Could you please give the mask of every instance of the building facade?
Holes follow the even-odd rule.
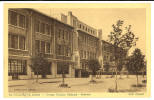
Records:
[[[57,19],[42,13],[37,10],[33,9],[9,9],[8,14],[8,51],[9,55],[8,60],[8,70],[9,80],[16,79],[26,79],[35,78],[36,74],[31,68],[32,61],[31,59],[41,53],[48,61],[49,65],[47,68],[47,73],[46,78],[53,78],[62,77],[62,71],[65,65],[66,77],[86,77],[88,70],[87,60],[91,59],[98,59],[99,62],[103,69],[104,66],[108,64],[111,66],[114,66],[114,55],[115,53],[113,45],[103,40],[102,39],[102,29],[96,29],[86,24],[80,20],[70,12],[68,12],[68,15],[60,14],[60,20]],[[121,51],[116,51],[116,54],[121,54]],[[43,76],[39,75],[39,79]]]
[[[106,41],[102,40],[102,53],[103,61],[104,71],[106,71],[110,73],[115,72],[116,68],[115,59],[115,55],[117,58],[116,59],[118,60],[116,60],[119,64],[121,60],[122,61],[126,59],[127,52],[121,48],[120,47],[116,47],[110,43]],[[107,66],[110,68],[106,68],[109,70],[106,70],[105,66]],[[123,70],[125,70],[125,64],[122,65],[124,65]]]
[[[73,56],[76,62],[75,67],[75,77],[86,77],[86,72],[87,74],[88,68],[87,61],[90,59],[98,59],[101,54],[100,50],[97,49],[101,48],[101,45],[98,45],[102,42],[100,40],[102,36],[102,32],[99,33],[99,37],[98,34],[98,30],[86,24],[80,20],[75,16],[71,13],[73,12],[68,12],[67,19],[67,21],[64,21],[63,20],[64,18],[62,17],[63,19],[60,19],[64,22],[68,22],[66,23],[74,27],[74,32],[75,30],[74,36],[73,43],[74,41],[73,50],[74,54]],[[66,18],[64,19],[66,20]],[[100,29],[99,31],[101,31]]]
[[[9,9],[8,13],[8,22],[9,20],[8,29],[8,50],[9,54],[8,61],[8,70],[9,80],[14,79],[24,79],[35,78],[36,76],[34,72],[32,70],[30,66],[31,64],[31,58],[35,56],[40,53],[44,54],[44,57],[50,62],[50,66],[48,66],[48,75],[46,75],[47,78],[60,77],[61,77],[61,71],[64,64],[65,64],[66,72],[66,77],[74,77],[74,63],[72,58],[73,48],[73,35],[74,31],[73,27],[69,25],[55,19],[51,17],[41,13],[33,9]],[[38,76],[41,77],[41,75]]]

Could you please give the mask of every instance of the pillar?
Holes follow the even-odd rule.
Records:
[[[75,77],[75,70],[72,64],[69,64],[69,76],[71,77]]]
[[[51,68],[52,76],[55,78],[57,74],[57,62],[52,62]]]
[[[32,70],[30,64],[31,66],[31,61],[29,60],[27,60],[27,73],[28,79],[31,79],[35,76],[33,75],[32,74]]]

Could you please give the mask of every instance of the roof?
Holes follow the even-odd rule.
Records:
[[[53,17],[41,12],[38,10],[31,8],[27,8],[33,11],[41,14],[54,20],[68,26],[72,28],[74,28],[74,27],[59,20]]]
[[[96,36],[88,33],[79,29],[76,31],[81,31],[81,32],[91,36],[97,38],[98,39],[100,38]]]

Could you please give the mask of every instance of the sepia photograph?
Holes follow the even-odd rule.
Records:
[[[151,77],[150,70],[150,35],[150,4],[35,4],[22,4],[5,4],[4,9],[5,44],[4,75],[5,86],[4,90],[7,97],[21,97],[25,96],[30,97],[34,96],[35,97],[43,96],[48,97],[91,97],[95,96],[98,97],[107,97],[106,94],[116,94],[120,96],[124,95],[128,97],[134,96],[139,97],[150,97],[150,81]]]

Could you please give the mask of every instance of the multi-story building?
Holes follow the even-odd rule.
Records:
[[[109,70],[107,71],[112,72],[116,70],[116,69],[115,65],[116,67],[115,62],[115,56],[119,58],[116,60],[124,60],[126,56],[127,52],[126,54],[126,51],[119,47],[114,47],[114,45],[106,41],[102,40],[102,52],[103,62],[103,66],[109,65]]]
[[[8,14],[8,51],[9,55],[8,60],[8,71],[9,79],[15,79],[19,78],[21,79],[27,77],[27,76],[29,69],[28,64],[29,66],[30,52],[31,47],[30,43],[31,38],[30,23],[31,17],[30,19],[29,12],[26,10],[19,10],[9,9]]]
[[[102,39],[102,30],[98,30],[86,24],[80,20],[70,12],[68,12],[68,15],[61,14],[60,20],[57,19],[33,9],[9,9],[8,14],[8,50],[9,54],[8,61],[8,69],[9,79],[25,79],[32,78],[36,77],[36,73],[32,71],[31,66],[30,68],[32,62],[31,58],[36,56],[38,54],[44,54],[44,56],[50,63],[47,69],[47,73],[46,77],[49,78],[61,77],[63,67],[65,66],[66,77],[82,77],[88,70],[87,60],[92,59],[98,59],[102,67],[108,63],[110,66],[114,66],[114,54],[115,54],[113,45],[103,40]],[[120,52],[116,54],[122,54]],[[41,75],[38,76],[41,77]]]
[[[50,63],[49,67],[48,68],[48,73],[47,77],[49,78],[54,77],[61,77],[61,75],[63,64],[67,65],[66,69],[65,69],[67,73],[66,74],[67,77],[73,77],[74,71],[73,66],[74,64],[72,59],[73,47],[73,31],[74,33],[73,27],[67,24],[57,20],[51,17],[41,13],[33,9],[9,9],[8,19],[9,21],[8,29],[9,39],[8,43],[9,43],[8,47],[9,49],[8,66],[9,79],[25,79],[35,77],[35,76],[30,67],[31,63],[31,58],[35,56],[35,55],[39,53],[43,53],[45,58],[47,58]]]
[[[99,42],[101,42],[99,37],[98,36],[97,29],[94,28],[88,25],[81,21],[75,16],[71,13],[73,12],[68,12],[68,16],[65,16],[65,20],[66,21],[63,21],[64,19],[62,16],[63,19],[61,19],[63,22],[66,22],[70,25],[73,26],[75,31],[73,41],[74,39],[73,47],[73,51],[74,55],[73,56],[76,62],[75,69],[75,77],[80,77],[84,76],[84,75],[86,71],[87,70],[88,70],[87,60],[92,59],[98,59],[99,56],[101,56],[97,54],[100,53],[98,49],[102,47],[99,44]],[[102,34],[101,31],[100,33]],[[99,35],[101,38],[100,34]]]

